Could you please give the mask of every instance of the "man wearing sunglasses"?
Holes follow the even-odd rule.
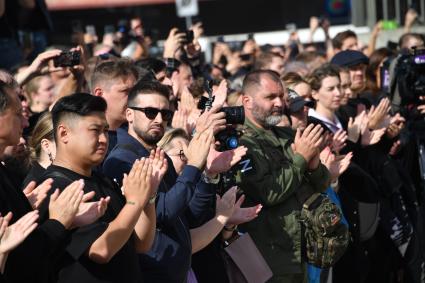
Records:
[[[213,133],[212,128],[196,133],[186,152],[188,161],[181,175],[177,175],[171,161],[168,157],[168,168],[160,185],[156,199],[157,228],[153,249],[146,254],[141,254],[140,259],[143,276],[147,282],[184,282],[190,267],[192,249],[189,229],[200,225],[206,222],[211,205],[215,200],[216,186],[207,182],[211,182],[211,176],[207,173],[203,173],[209,151],[213,141]],[[151,150],[155,149],[158,141],[163,137],[167,124],[172,118],[172,113],[169,109],[169,88],[156,81],[139,81],[129,93],[126,115],[128,123],[128,132],[122,129],[117,130],[118,143],[103,164],[103,172],[121,184],[124,173],[128,173],[132,165],[137,158],[149,156]],[[155,203],[155,197],[150,201]]]

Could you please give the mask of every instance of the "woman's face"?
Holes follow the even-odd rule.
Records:
[[[348,72],[340,72],[341,84],[341,105],[345,105],[347,104],[349,99],[353,97],[353,94],[351,90],[351,83],[350,76]]]
[[[339,77],[327,77],[322,80],[321,88],[318,91],[313,93],[313,97],[317,102],[317,107],[323,108],[329,110],[333,112],[337,110],[340,106],[341,100],[340,80]]]
[[[297,94],[301,96],[305,99],[307,100],[311,100],[311,88],[309,84],[302,82],[291,88],[297,93]]]
[[[37,92],[34,96],[35,101],[36,101],[47,108],[53,103],[54,99],[54,86],[53,82],[49,76],[44,76],[40,81],[39,87]]]
[[[167,154],[171,159],[176,170],[177,174],[181,174],[185,165],[187,164],[187,160],[186,157],[183,152],[183,144],[187,146],[190,143],[184,138],[180,137],[176,137],[171,141],[167,150],[166,151]]]

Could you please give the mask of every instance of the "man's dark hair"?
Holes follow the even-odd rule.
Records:
[[[355,32],[351,30],[347,30],[336,34],[336,35],[332,40],[332,44],[333,48],[337,49],[341,49],[343,45],[343,42],[348,38],[352,37],[357,38],[357,36]]]
[[[135,65],[142,68],[152,71],[155,75],[156,74],[162,71],[165,71],[166,67],[166,65],[164,61],[154,58],[147,58],[145,59],[141,59],[137,61],[136,61]]]
[[[152,70],[150,70],[143,68],[139,68],[139,78],[138,76],[137,81],[157,81],[155,74]]]
[[[242,92],[243,94],[247,94],[249,88],[254,87],[252,86],[257,86],[261,85],[261,78],[263,77],[267,77],[271,79],[273,81],[282,84],[278,73],[274,71],[270,70],[256,70],[251,72],[246,75],[243,81],[242,88]]]
[[[128,98],[128,105],[130,106],[134,106],[134,104],[138,96],[138,95],[149,94],[158,94],[165,97],[167,100],[169,99],[170,91],[169,87],[166,86],[157,81],[147,81],[141,80],[131,89]]]
[[[134,76],[135,79],[138,79],[139,75],[138,67],[134,63],[134,62],[128,59],[120,58],[122,59],[111,60],[102,62],[96,66],[93,72],[90,85],[93,88],[103,83],[107,83],[114,79],[121,78],[125,78],[129,76]]]
[[[63,97],[57,101],[51,111],[53,126],[53,130],[55,141],[57,140],[56,132],[60,121],[66,117],[82,117],[87,116],[94,112],[105,112],[107,108],[107,104],[105,100],[100,96],[96,96],[86,93],[75,93],[68,96]]]
[[[323,79],[327,77],[335,77],[340,78],[339,76],[339,72],[340,70],[335,66],[331,64],[326,64],[322,66],[313,71],[313,72],[309,78],[309,82],[312,90],[318,91],[321,88]]]

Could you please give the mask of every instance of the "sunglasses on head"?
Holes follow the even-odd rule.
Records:
[[[157,117],[158,113],[161,113],[162,119],[166,121],[170,121],[173,115],[173,113],[171,110],[165,109],[160,109],[152,107],[147,107],[143,108],[131,106],[129,106],[129,108],[134,110],[143,112],[148,119],[153,120]]]

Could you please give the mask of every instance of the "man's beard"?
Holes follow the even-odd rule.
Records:
[[[151,146],[156,146],[157,144],[162,138],[164,134],[164,133],[156,135],[152,135],[147,132],[143,131],[140,129],[136,127],[135,126],[134,130],[138,137],[144,141],[147,144]]]
[[[252,114],[259,124],[266,128],[271,128],[269,127],[275,126],[281,122],[283,113],[283,108],[275,108],[268,112],[265,111],[261,109],[258,105],[254,103],[252,111]],[[280,112],[280,115],[272,115],[272,112],[274,112],[276,111]]]

